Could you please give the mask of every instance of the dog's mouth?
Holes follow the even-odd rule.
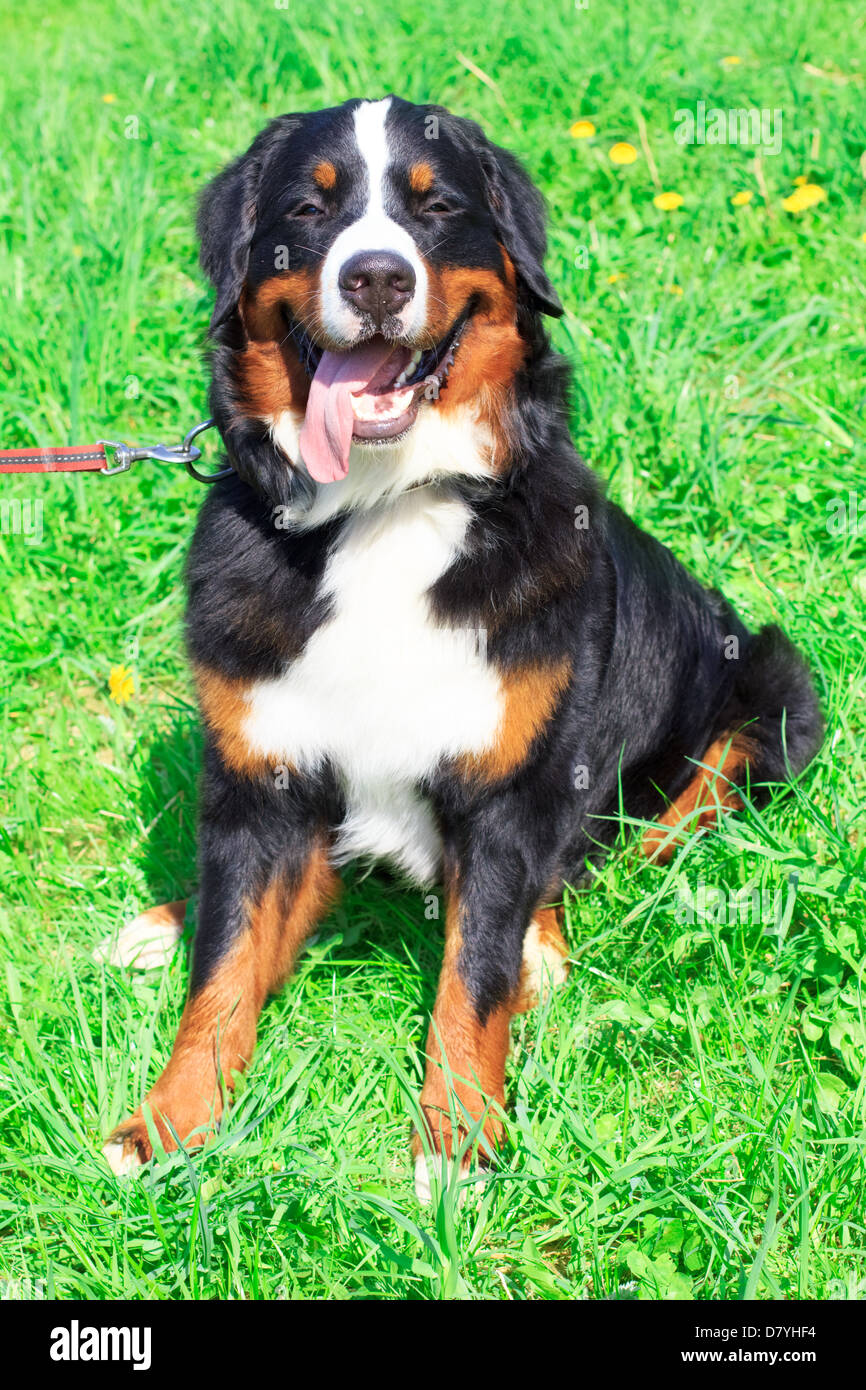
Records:
[[[376,334],[350,350],[338,353],[323,349],[297,324],[291,333],[311,382],[304,423],[300,435],[300,454],[311,476],[320,482],[332,482],[346,476],[352,442],[371,444],[392,442],[412,428],[423,400],[435,402],[446,384],[472,306],[468,305],[438,344],[423,351]]]

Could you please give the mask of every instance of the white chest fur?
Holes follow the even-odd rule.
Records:
[[[486,661],[484,634],[475,630],[455,631],[434,625],[426,593],[461,549],[471,514],[463,503],[422,487],[374,510],[352,515],[328,563],[323,583],[333,602],[332,617],[315,632],[300,658],[278,678],[253,686],[244,732],[252,748],[274,762],[309,769],[329,758],[344,782],[349,810],[339,838],[338,856],[344,859],[366,854],[393,859],[415,877],[425,881],[435,874],[439,853],[438,839],[429,809],[416,792],[417,783],[444,758],[480,752],[492,745],[503,709],[499,680]]]

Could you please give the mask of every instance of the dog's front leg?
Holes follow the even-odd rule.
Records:
[[[483,1118],[478,1150],[482,1162],[491,1158],[501,1138],[502,1124],[496,1109],[504,1104],[504,1079],[511,1017],[527,1007],[524,941],[541,904],[550,901],[551,887],[557,882],[556,827],[524,824],[505,801],[488,805],[483,815],[467,821],[452,837],[446,836],[446,914],[444,959],[427,1044],[427,1068],[421,1096],[426,1146],[438,1154],[453,1155],[463,1137]],[[414,1138],[416,1189],[421,1200],[429,1200],[430,1186],[421,1135]],[[565,946],[554,923],[548,929],[558,944],[552,953],[561,973]]]
[[[336,895],[338,880],[330,864],[324,827],[318,828],[312,808],[298,786],[282,792],[261,783],[211,778],[201,822],[201,887],[190,990],[169,1062],[145,1099],[165,1151],[176,1148],[175,1135],[183,1144],[202,1144],[223,1110],[223,1097],[253,1054],[259,1013],[268,995],[280,986],[292,969],[299,950]],[[112,1133],[103,1153],[115,1173],[131,1170],[151,1156],[152,1146],[141,1107]]]

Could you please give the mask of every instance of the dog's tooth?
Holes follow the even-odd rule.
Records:
[[[393,385],[395,389],[403,386],[414,373],[422,357],[422,351],[418,349],[413,352],[406,366],[396,379]]]

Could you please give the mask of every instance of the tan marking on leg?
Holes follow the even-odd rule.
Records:
[[[526,761],[533,743],[542,732],[554,713],[571,675],[571,662],[566,658],[551,664],[537,664],[506,673],[501,682],[505,708],[491,748],[483,753],[464,756],[458,760],[457,768],[465,778],[478,778],[491,783],[502,780]]]
[[[146,1098],[165,1151],[175,1149],[175,1141],[166,1122],[168,1118],[182,1143],[202,1144],[223,1110],[223,1086],[230,1092],[234,1084],[232,1073],[243,1070],[253,1054],[259,1013],[269,993],[279,987],[291,970],[301,945],[334,900],[339,882],[322,845],[313,852],[294,893],[283,881],[273,882],[249,912],[249,925],[205,984],[186,1004],[169,1062]],[[129,1169],[133,1153],[144,1163],[152,1152],[141,1108],[113,1133],[103,1151],[115,1172]]]
[[[482,1024],[460,974],[458,962],[462,943],[459,902],[452,898],[447,910],[445,954],[427,1044],[427,1063],[421,1103],[427,1126],[427,1141],[436,1152],[452,1157],[460,1142],[451,1129],[452,1096],[448,1071],[453,1081],[454,1108],[459,1134],[465,1134],[487,1109],[489,1098],[499,1105],[504,1103],[504,1079],[512,1008],[505,1005],[495,1008]],[[429,1200],[429,1183],[420,1135],[413,1136],[413,1150],[416,1160],[416,1190],[421,1200]],[[487,1149],[494,1151],[501,1136],[503,1124],[492,1109],[487,1115],[482,1131]],[[448,1070],[443,1065],[442,1049]],[[484,1157],[484,1143],[479,1150]]]
[[[705,826],[716,826],[719,811],[740,809],[743,803],[733,782],[744,770],[755,753],[755,744],[745,734],[724,734],[712,744],[700,761],[708,765],[700,769],[684,790],[643,836],[642,848],[645,855],[660,863],[667,863],[683,842],[683,836]]]
[[[327,191],[333,189],[337,180],[337,172],[335,166],[330,161],[324,160],[317,164],[313,170],[313,179],[320,188]]]
[[[563,908],[544,907],[536,910],[524,941],[523,960],[520,988],[514,1012],[523,1013],[537,1006],[551,990],[560,987],[567,979],[570,968],[568,962],[569,949],[561,930]]]
[[[182,934],[188,900],[179,900],[152,908],[138,915],[125,925],[116,937],[112,934],[104,939],[93,951],[92,958],[97,962],[144,971],[164,966],[172,957]]]
[[[434,183],[434,173],[432,168],[427,162],[420,162],[412,165],[409,171],[409,184],[413,192],[421,194],[428,192]]]

